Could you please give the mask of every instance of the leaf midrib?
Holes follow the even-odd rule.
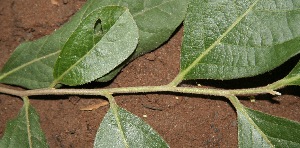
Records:
[[[29,113],[29,104],[25,103],[24,106],[25,104],[25,110],[26,124],[26,128],[28,135],[28,139],[29,147],[32,148],[33,148],[32,143],[32,137],[30,125],[31,123],[30,124]]]

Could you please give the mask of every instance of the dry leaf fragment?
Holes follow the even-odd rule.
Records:
[[[105,106],[109,104],[109,102],[107,101],[102,101],[102,102],[95,104],[90,105],[86,107],[80,109],[80,110],[85,111],[90,111],[95,110],[103,106]]]

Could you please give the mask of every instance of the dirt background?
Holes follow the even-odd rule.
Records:
[[[229,102],[225,99],[220,97],[167,94],[148,94],[146,95],[138,95],[116,96],[117,103],[129,111],[142,118],[156,130],[167,142],[172,148],[205,147],[237,147],[237,129],[236,112]],[[0,0],[0,68],[2,67],[16,47],[21,43],[25,41],[37,39],[52,32],[66,22],[85,2],[85,0],[69,0],[53,1],[59,3],[54,4],[49,0]],[[47,140],[51,148],[91,148],[98,127],[108,109],[108,105],[93,111],[81,111],[80,108],[101,102],[101,98],[95,97],[61,96],[52,96],[50,97],[36,97],[31,99],[31,103],[36,109],[40,116],[40,123],[46,135]],[[183,31],[181,26],[168,42],[155,51],[145,55],[137,59],[124,68],[120,74],[111,82],[103,84],[96,83],[96,84],[82,86],[87,88],[136,86],[153,85],[162,85],[167,84],[178,74],[179,70],[180,47]],[[300,121],[300,110],[299,87],[289,87],[279,91],[284,95],[280,96],[262,95],[256,97],[256,101],[252,104],[248,97],[241,97],[242,101],[246,106],[263,111],[267,113],[288,118],[293,120]],[[265,74],[251,78],[227,81],[216,81],[206,80],[185,82],[182,86],[190,85],[195,86],[199,83],[212,87],[231,88],[242,88],[262,86],[284,77],[298,61],[299,57],[295,57],[278,68]],[[15,117],[22,105],[22,100],[16,97],[0,94],[0,137],[2,137],[4,132],[6,122]],[[150,106],[159,110],[148,109],[149,105]]]

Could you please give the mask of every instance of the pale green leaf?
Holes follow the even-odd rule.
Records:
[[[78,85],[90,82],[108,73],[129,57],[134,51],[138,42],[138,29],[130,13],[127,8],[116,6],[108,6],[94,11],[86,17],[82,21],[63,47],[55,66],[54,71],[55,83],[53,84],[61,83],[69,85]],[[99,18],[101,23],[98,29],[100,32],[95,35],[94,25],[95,25]],[[102,38],[102,33],[104,34]]]
[[[243,110],[237,110],[238,116],[238,127],[239,143],[239,147],[243,148],[246,147],[283,147],[296,148],[300,147],[300,123],[286,119],[269,115],[264,113],[253,110],[246,108]]]
[[[257,75],[273,69],[286,61],[293,56],[299,53],[300,49],[300,26],[300,1],[286,0],[241,0],[237,1],[225,0],[205,1],[193,0],[188,10],[184,26],[184,36],[181,57],[181,70],[184,79],[232,79]]]
[[[188,2],[188,0],[155,0],[151,1],[145,0],[138,1],[128,0],[89,0],[70,20],[69,22],[49,36],[44,37],[36,41],[24,43],[17,47],[14,53],[0,72],[0,82],[3,83],[13,84],[25,87],[30,89],[43,88],[49,87],[54,81],[53,72],[53,68],[60,51],[68,39],[85,17],[93,11],[102,7],[114,5],[127,7],[135,20],[139,29],[139,43],[135,53],[131,56],[131,60],[140,55],[150,51],[156,48],[168,39],[173,32],[182,21],[185,15]],[[113,75],[106,76],[106,80],[111,80],[126,63],[123,63]]]
[[[155,131],[147,124],[138,117],[125,110],[121,108],[117,107],[117,113],[114,113],[113,109],[110,109],[104,118],[97,132],[96,137],[94,143],[94,148],[107,148],[111,147],[118,148],[124,148],[128,147],[133,148],[164,148],[169,147],[165,141],[160,137],[156,131]]]
[[[4,135],[0,141],[0,147],[3,148],[44,148],[48,147],[45,136],[41,129],[39,122],[39,118],[38,115],[33,107],[29,104],[25,103],[23,107],[21,109],[18,115],[18,117],[12,120],[7,123]]]

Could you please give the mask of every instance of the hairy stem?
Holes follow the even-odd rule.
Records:
[[[25,90],[16,90],[3,87],[0,87],[0,93],[1,93],[22,97],[26,96],[47,95],[94,95],[105,96],[108,94],[106,93],[113,94],[128,94],[141,93],[162,92],[172,92],[190,94],[197,94],[206,95],[221,96],[236,95],[234,96],[247,95],[260,94],[264,94],[268,93],[274,95],[280,95],[280,93],[275,91],[274,90],[267,87],[263,87],[244,89],[234,89],[228,90],[213,88],[191,87],[174,87],[166,85],[162,85],[164,86],[152,86],[130,87],[117,88],[97,89],[51,89],[53,88],[47,89]]]

